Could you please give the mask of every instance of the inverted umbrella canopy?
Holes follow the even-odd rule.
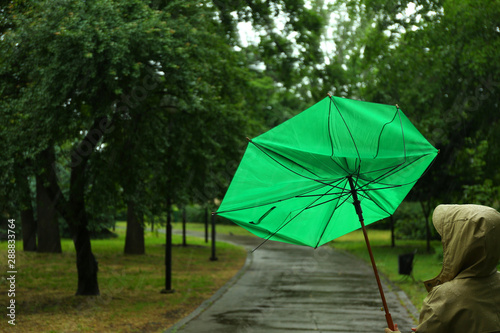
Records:
[[[378,104],[329,96],[286,122],[251,140],[226,194],[216,214],[229,219],[262,238],[306,246],[317,247],[354,230],[392,215],[414,185],[435,158],[438,152],[420,133],[397,106]],[[372,260],[377,280],[378,274]],[[381,294],[385,306],[385,300],[382,289]],[[369,243],[365,233],[368,248]]]
[[[396,209],[439,152],[424,138],[397,106],[379,104],[334,97],[327,97],[286,122],[251,140],[217,213],[263,238],[301,245],[317,247],[361,227],[355,209],[349,204],[354,202],[349,182],[351,178],[357,192],[366,225],[390,216]]]

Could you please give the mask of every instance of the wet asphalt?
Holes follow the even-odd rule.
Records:
[[[194,312],[170,328],[164,333],[198,333],[203,332],[231,333],[340,332],[383,332],[387,326],[380,296],[371,266],[350,254],[325,246],[317,249],[269,241],[254,252],[250,252],[262,242],[259,238],[218,235],[217,240],[225,241],[243,246],[249,251],[246,263],[240,272],[209,300],[205,302]],[[415,324],[411,316],[417,311],[403,292],[384,283],[384,290],[389,309],[394,321],[405,333]]]

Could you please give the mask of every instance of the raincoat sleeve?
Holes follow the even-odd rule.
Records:
[[[424,300],[420,314],[419,324],[417,328],[417,332],[425,333],[448,332],[448,326],[446,322],[447,321],[443,322],[443,315],[438,309],[445,309],[446,307],[447,300],[442,297],[442,293],[438,292],[441,286],[438,286],[433,289]]]

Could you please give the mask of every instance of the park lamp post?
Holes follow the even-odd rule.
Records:
[[[215,244],[216,238],[216,230],[215,226],[216,218],[216,213],[212,213],[212,217],[211,221],[212,227],[212,238],[212,250],[210,260],[213,261],[217,261],[218,259],[216,256],[216,242]]]
[[[167,199],[167,213],[166,236],[165,262],[166,273],[165,274],[165,288],[161,290],[161,294],[167,294],[174,293],[175,289],[172,289],[172,282],[171,284],[172,278],[172,236],[171,213],[171,204],[170,199]]]

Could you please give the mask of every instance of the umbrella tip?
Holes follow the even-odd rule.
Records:
[[[398,104],[395,104],[395,106],[398,108],[396,109],[400,109]]]
[[[331,99],[332,97],[332,96],[331,92],[328,92],[327,94]]]
[[[211,215],[216,215],[218,213],[216,212],[211,212]]]
[[[252,140],[248,137],[246,137],[247,141],[251,142],[250,141]]]

